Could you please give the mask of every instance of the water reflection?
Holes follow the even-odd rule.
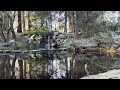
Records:
[[[94,53],[78,54],[74,54],[66,52],[41,52],[43,53],[35,54],[6,54],[0,55],[0,79],[78,79],[87,75],[92,75],[96,74],[110,70],[115,69],[119,69],[120,67],[119,55],[113,55],[109,54],[105,55],[105,54]]]

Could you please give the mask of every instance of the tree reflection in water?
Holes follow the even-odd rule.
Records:
[[[96,54],[81,54],[75,55],[68,53],[66,54],[64,51],[63,53],[59,52],[42,52],[44,53],[36,54],[31,54],[33,55],[25,54],[20,55],[18,54],[14,54],[10,55],[8,54],[4,55],[0,55],[0,79],[78,79],[89,74],[91,75],[96,74],[107,71],[107,70],[111,70],[115,68],[120,68],[120,67],[116,67],[115,63],[118,62],[117,64],[120,64],[119,59],[119,56],[115,57],[111,56],[112,58],[109,57],[104,55]],[[117,57],[118,59],[116,59]]]

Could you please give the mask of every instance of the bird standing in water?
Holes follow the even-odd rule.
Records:
[[[85,70],[87,74],[87,76],[91,74],[89,72],[88,69],[88,64],[85,64]]]

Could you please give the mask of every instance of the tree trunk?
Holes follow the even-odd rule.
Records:
[[[1,20],[2,23],[1,28],[0,32],[1,30],[1,35],[3,38],[4,42],[6,42],[6,40],[5,36],[3,32],[5,28],[4,27],[4,23],[5,25],[4,20],[4,15],[2,15],[2,22]]]
[[[6,41],[9,42],[10,33],[10,29],[8,29],[7,28],[7,36]],[[10,27],[10,20],[8,18],[8,28]]]
[[[4,19],[4,15],[1,16],[3,17],[2,20],[3,24],[2,25],[2,29],[1,33],[3,37],[4,41],[5,43],[6,41],[6,40],[5,36],[3,32],[5,29],[4,23],[5,25]]]
[[[65,62],[66,70],[66,79],[69,79],[68,70],[68,65],[67,58],[65,58]]]
[[[8,27],[7,35],[9,35],[9,31],[11,31],[12,35],[12,38],[16,40],[16,36],[14,30],[13,25],[15,17],[15,12],[16,14],[15,10],[13,14],[12,12],[14,11],[9,12],[11,11],[7,12],[4,12],[3,10],[3,13],[5,13],[10,21],[9,23],[10,25],[9,29]],[[7,37],[8,39],[8,36]]]
[[[46,28],[48,28],[48,23],[46,18]]]
[[[74,34],[76,38],[76,34],[75,25],[76,27],[75,22],[75,11],[72,11],[72,22],[73,20],[72,26],[72,30],[74,33]]]
[[[25,12],[23,10],[22,14],[23,22],[23,34],[25,31]]]
[[[45,26],[44,25],[44,21],[45,20],[41,19],[41,27]]]
[[[30,61],[29,66],[29,78],[32,79],[32,74],[31,76],[32,68],[32,63]]]
[[[67,33],[67,11],[65,11],[65,23],[64,28],[64,32]]]
[[[72,18],[71,11],[68,11],[68,15],[69,23],[69,29],[72,31],[70,32],[74,32],[72,30]]]
[[[0,68],[2,73],[1,78],[1,79],[5,79],[6,75],[6,70],[5,72],[6,67],[4,66],[6,66],[7,56],[6,54],[5,56],[3,56],[4,61],[1,63],[1,68]]]
[[[26,60],[24,60],[24,74],[25,80],[27,78],[26,75]]]
[[[12,77],[10,78],[15,79],[16,79],[15,74],[15,69],[14,71],[16,59],[16,54],[14,58],[13,57],[12,68]]]
[[[79,26],[78,17],[78,11],[75,11],[75,33],[77,40],[78,38],[78,24]]]
[[[31,23],[30,20],[30,11],[28,11],[28,29],[30,29],[31,28],[30,23]]]
[[[10,22],[10,26],[11,28],[10,29],[12,34],[12,38],[16,40],[16,36],[13,28],[13,23],[11,19]]]
[[[20,69],[20,79],[23,79],[23,60],[18,60],[19,65]]]
[[[16,36],[14,31],[13,24],[14,23],[14,20],[13,17],[9,15],[9,19],[10,19],[10,28],[8,29],[8,32],[10,30],[12,34],[12,38],[16,40]],[[14,13],[15,14],[15,13]],[[15,15],[14,16],[15,16]]]
[[[18,11],[18,28],[17,33],[22,33],[22,29],[21,18],[21,11]]]
[[[11,68],[10,59],[9,55],[6,55],[6,79],[10,79],[11,75]]]

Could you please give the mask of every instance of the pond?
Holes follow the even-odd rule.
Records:
[[[90,75],[94,75],[100,73],[105,72],[109,70],[118,69],[120,68],[120,59],[118,54],[114,55],[114,56],[110,54],[108,55],[97,53],[86,53],[84,54],[80,53],[76,54],[70,53],[66,51],[58,52],[56,52],[51,51],[47,52],[33,53],[35,54],[29,53],[24,54],[22,53],[18,53],[10,54],[12,53],[4,54],[0,53],[0,79],[79,79],[85,76]]]

